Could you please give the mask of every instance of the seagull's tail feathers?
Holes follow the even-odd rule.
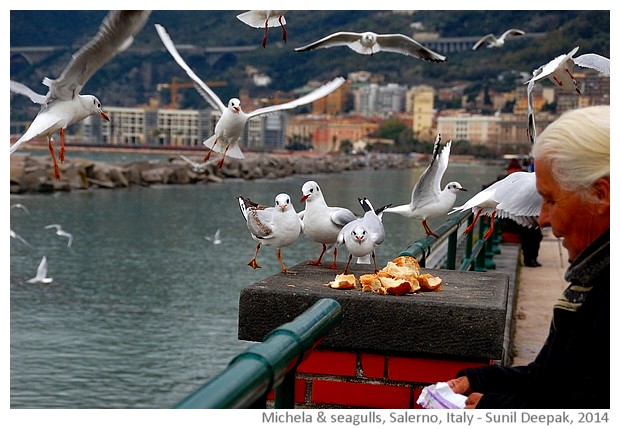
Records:
[[[241,150],[237,144],[229,143],[223,143],[218,139],[216,135],[210,136],[210,138],[203,142],[203,144],[213,151],[224,154],[225,152],[227,156],[234,158],[241,159],[245,158]]]

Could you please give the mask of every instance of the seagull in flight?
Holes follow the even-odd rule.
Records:
[[[560,55],[555,58],[546,64],[533,71],[532,78],[524,83],[527,84],[528,110],[528,136],[532,145],[535,141],[536,137],[536,132],[532,94],[533,87],[537,81],[547,78],[557,86],[569,90],[574,90],[577,94],[581,94],[578,84],[573,75],[573,69],[575,65],[586,68],[594,69],[603,74],[610,76],[610,60],[600,55],[592,53],[584,54],[578,57],[573,57],[579,48],[578,45],[568,53]]]
[[[445,215],[452,207],[456,199],[458,192],[467,190],[461,186],[459,182],[454,181],[447,184],[443,190],[441,188],[441,181],[448,165],[452,141],[448,141],[445,145],[441,145],[441,134],[437,135],[435,143],[431,162],[419,178],[412,191],[410,203],[394,207],[386,208],[384,213],[395,213],[410,218],[422,220],[423,226],[427,235],[438,237],[436,233],[431,230],[427,223],[427,219]]]
[[[287,33],[285,28],[286,22],[284,14],[289,11],[283,10],[250,10],[236,16],[239,20],[248,25],[255,28],[264,28],[264,34],[261,45],[264,49],[267,43],[268,27],[273,27],[280,26],[282,29],[282,39],[285,43],[287,38]]]
[[[132,43],[134,35],[140,31],[149,17],[150,11],[110,11],[103,21],[98,32],[90,41],[74,54],[71,60],[57,79],[44,78],[42,83],[49,88],[46,95],[38,94],[24,84],[10,80],[10,91],[29,97],[32,102],[43,106],[25,133],[10,148],[11,155],[26,142],[39,137],[47,137],[48,147],[54,163],[54,174],[56,179],[60,180],[60,173],[52,142],[52,136],[57,130],[60,134],[61,146],[58,157],[62,163],[65,156],[65,128],[82,120],[91,115],[99,115],[108,122],[109,118],[104,112],[98,98],[93,95],[81,95],[81,90],[91,77],[106,63]]]
[[[472,224],[465,230],[464,235],[470,232],[474,227],[480,215],[491,216],[491,226],[484,236],[484,241],[489,239],[494,230],[494,221],[495,217],[508,218],[523,226],[530,227],[538,227],[537,221],[542,205],[542,199],[536,188],[536,178],[534,172],[517,171],[492,184],[478,193],[462,205],[454,208],[449,214],[459,211],[471,210],[475,215]]]
[[[525,34],[525,31],[518,29],[513,28],[506,31],[498,38],[492,33],[488,34],[483,37],[473,46],[472,50],[477,50],[486,45],[487,48],[499,48],[503,47],[507,38],[513,36],[520,36]]]
[[[14,238],[20,241],[24,244],[29,247],[32,247],[26,240],[14,231],[15,230],[10,229],[10,237],[13,238]]]
[[[222,115],[215,126],[214,135],[202,143],[213,151],[224,154],[218,164],[218,168],[222,167],[225,156],[241,159],[245,158],[238,144],[247,121],[258,116],[283,110],[292,109],[315,101],[328,95],[342,85],[346,80],[342,77],[338,77],[324,85],[297,99],[286,103],[259,108],[249,113],[243,112],[239,98],[231,98],[226,106],[217,95],[196,75],[179,54],[166,29],[161,24],[155,24],[156,29],[164,45],[175,60],[186,72],[193,81],[198,91],[212,107],[220,111]],[[205,157],[205,162],[209,159],[211,152]]]
[[[212,242],[215,245],[221,244],[222,243],[221,236],[221,230],[218,228],[213,236],[214,237],[209,236],[205,236],[205,239]]]
[[[328,248],[334,247],[334,259],[332,264],[327,268],[337,269],[337,253],[338,247],[335,246],[340,232],[345,225],[353,221],[357,218],[353,212],[345,208],[328,206],[317,182],[313,181],[307,181],[302,187],[302,193],[301,202],[305,203],[305,209],[299,212],[299,216],[303,223],[303,234],[312,241],[322,244],[322,251],[317,260],[307,263],[310,265],[321,265],[321,259]]]
[[[281,257],[281,249],[294,243],[298,238],[302,228],[303,223],[299,218],[293,206],[290,196],[285,193],[280,193],[275,198],[275,203],[273,207],[264,206],[254,202],[247,197],[239,196],[238,201],[241,212],[253,239],[258,242],[254,256],[247,264],[255,269],[260,268],[256,260],[257,255],[262,244],[275,247],[277,248],[277,257],[283,273],[292,274],[296,273],[287,269]]]
[[[375,273],[378,272],[376,261],[375,248],[382,244],[385,238],[385,232],[381,217],[383,210],[390,206],[385,206],[375,211],[370,201],[366,198],[357,198],[365,212],[364,216],[346,224],[341,230],[337,239],[337,245],[345,245],[349,253],[349,257],[343,273],[348,274],[348,268],[353,256],[358,257],[358,263],[365,263],[364,258],[369,259],[371,256],[374,263]]]
[[[183,155],[179,155],[180,158],[189,164],[194,172],[198,174],[202,174],[206,172],[207,170],[208,165],[215,163],[211,161],[209,161],[201,163],[196,162],[189,158]]]
[[[56,235],[60,236],[65,237],[68,239],[67,243],[67,247],[71,247],[73,239],[73,235],[72,234],[65,231],[60,224],[49,224],[51,225],[47,225],[43,228],[48,229],[55,228],[56,230]]]
[[[11,209],[16,208],[23,210],[25,213],[29,215],[30,213],[26,206],[20,203],[16,203],[12,205],[11,204]]]
[[[46,256],[43,256],[39,265],[37,269],[36,276],[26,281],[29,283],[39,283],[48,284],[52,282],[53,278],[47,277],[48,265]]]
[[[363,33],[351,32],[338,32],[327,36],[321,39],[304,46],[293,49],[297,52],[302,52],[320,48],[329,48],[339,46],[346,46],[359,54],[370,55],[382,51],[396,53],[417,58],[423,60],[433,62],[442,62],[446,61],[446,57],[432,51],[411,38],[401,34],[379,34],[368,31]]]

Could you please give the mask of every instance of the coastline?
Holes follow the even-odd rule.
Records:
[[[59,162],[60,180],[54,179],[54,165],[46,146],[35,142],[10,156],[10,194],[41,193],[99,188],[112,189],[133,186],[149,186],[157,184],[172,184],[219,183],[229,178],[249,180],[265,178],[281,178],[299,174],[313,174],[365,169],[405,169],[426,166],[430,158],[430,154],[411,153],[407,154],[374,152],[363,154],[326,153],[313,151],[289,151],[255,152],[244,150],[245,158],[239,159],[227,157],[220,169],[216,164],[221,158],[221,154],[214,154],[208,162],[203,161],[208,149],[201,147],[179,147],[113,146],[66,144],[66,157],[64,162]],[[109,162],[88,159],[82,155],[89,152],[94,153],[144,154],[167,155],[167,159],[141,159],[133,161]],[[501,161],[477,159],[473,156],[451,155],[450,161],[454,163],[476,163],[493,164]],[[42,152],[36,155],[27,151]]]

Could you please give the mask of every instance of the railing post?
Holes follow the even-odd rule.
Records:
[[[447,257],[445,265],[447,269],[455,270],[456,264],[457,240],[458,228],[449,234],[448,240]]]
[[[296,373],[296,366],[286,373],[282,382],[275,390],[275,395],[274,408],[281,409],[290,409],[294,408],[295,387]]]

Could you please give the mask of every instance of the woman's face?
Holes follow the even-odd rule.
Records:
[[[563,238],[563,245],[568,251],[570,260],[575,259],[585,248],[609,228],[609,208],[607,204],[607,218],[605,222],[604,204],[597,204],[596,200],[583,200],[582,194],[565,190],[555,181],[549,164],[545,159],[535,161],[536,184],[538,191],[542,197],[543,202],[539,219],[540,228],[551,226],[554,236]],[[595,193],[594,186],[592,192]]]

